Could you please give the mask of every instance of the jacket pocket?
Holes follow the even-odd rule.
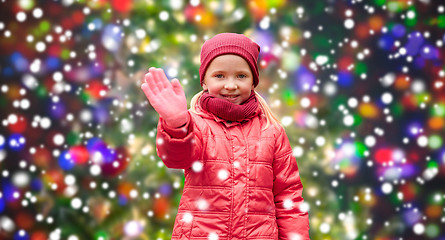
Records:
[[[229,219],[229,214],[219,213],[217,214],[199,214],[194,217],[190,236],[193,238],[208,239],[226,239],[228,236],[228,226],[230,222]]]
[[[182,213],[178,213],[176,218],[172,235],[172,239],[173,239],[183,240],[190,239],[191,235],[191,231],[193,226],[193,216],[191,213],[185,212],[180,212]]]
[[[267,238],[278,239],[278,230],[275,216],[260,214],[251,214],[253,215],[248,215],[247,220],[247,238],[250,239]]]

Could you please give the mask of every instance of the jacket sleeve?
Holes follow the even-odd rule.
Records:
[[[274,179],[273,189],[277,223],[279,232],[279,239],[299,239],[303,240],[310,239],[309,234],[309,223],[307,210],[301,204],[305,202],[302,196],[303,186],[300,178],[299,171],[295,157],[292,154],[292,150],[287,136],[282,127],[280,126],[279,134],[277,138],[275,150],[275,158],[273,163]]]
[[[170,128],[165,124],[164,120],[160,117],[157,129],[156,146],[157,154],[168,168],[181,169],[188,169],[197,158],[199,150],[200,142],[194,130],[194,121],[188,112],[186,124],[180,128]]]

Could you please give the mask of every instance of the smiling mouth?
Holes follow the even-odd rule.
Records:
[[[240,95],[220,95],[223,96],[224,98],[233,99],[239,96]]]

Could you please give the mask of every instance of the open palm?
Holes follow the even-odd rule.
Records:
[[[165,121],[169,127],[179,127],[185,124],[187,112],[187,101],[182,87],[177,79],[173,79],[170,83],[168,80],[163,70],[162,69],[151,67],[144,78],[145,82],[140,86],[152,106]]]

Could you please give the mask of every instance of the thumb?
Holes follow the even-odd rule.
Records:
[[[175,78],[175,79],[172,80],[171,83],[172,86],[174,91],[177,95],[183,95],[184,93],[183,89],[180,83],[179,84],[179,80]]]

